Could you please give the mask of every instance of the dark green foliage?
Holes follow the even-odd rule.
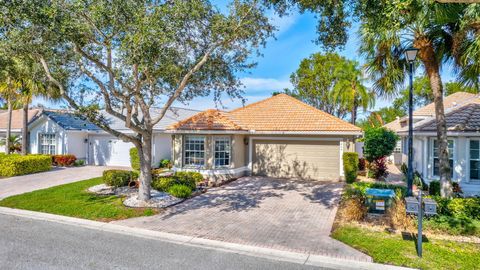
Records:
[[[440,196],[440,182],[435,180],[433,181],[431,181],[429,185],[429,194],[433,196]]]
[[[192,193],[192,189],[190,187],[180,184],[175,184],[170,187],[167,192],[171,195],[178,198],[186,198],[190,197]]]
[[[106,185],[116,187],[126,186],[131,181],[132,177],[132,173],[131,171],[123,170],[107,170],[103,172],[103,180]]]
[[[140,169],[140,158],[138,154],[138,150],[136,147],[132,147],[134,148],[131,148],[129,154],[130,152],[130,161],[132,169],[139,171]]]
[[[399,138],[395,133],[385,128],[370,128],[365,131],[364,142],[364,155],[366,159],[370,162],[390,155],[393,151]]]
[[[22,175],[47,171],[51,169],[52,159],[49,155],[31,155],[23,156],[15,154],[11,154],[9,155],[0,155],[0,176],[10,177],[13,176]]]
[[[476,220],[466,217],[455,217],[443,215],[439,215],[424,220],[424,228],[436,231],[453,235],[473,235],[480,236],[480,221]]]
[[[182,172],[178,171],[180,172],[176,172],[174,176],[178,179],[178,180],[190,183],[198,184],[204,181],[204,179],[203,175],[197,172]]]
[[[155,178],[152,182],[152,188],[157,190],[166,192],[172,186],[177,184],[180,185],[184,185],[188,187],[192,190],[195,190],[198,183],[201,183],[204,179],[200,173],[196,172],[176,172],[173,176],[169,177],[159,177]]]
[[[347,183],[354,183],[357,177],[359,160],[358,157],[358,153],[352,152],[346,152],[344,153],[343,154],[343,163],[345,179]]]

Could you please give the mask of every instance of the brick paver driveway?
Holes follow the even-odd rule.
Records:
[[[205,194],[195,197],[180,204],[159,215],[148,217],[137,218],[114,222],[124,225],[193,236],[222,241],[277,249],[361,260],[371,260],[368,256],[344,244],[329,237],[342,187],[342,183],[308,182],[260,177],[243,177],[229,184],[208,190]]]

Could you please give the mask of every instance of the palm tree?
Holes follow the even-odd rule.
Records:
[[[22,145],[20,137],[16,135],[13,135],[9,137],[8,136],[9,140],[6,139],[6,137],[1,139],[0,140],[0,146],[5,146],[6,148],[8,144],[10,154],[11,153],[20,151],[22,147]]]
[[[13,78],[9,72],[2,72],[2,80],[0,80],[0,95],[5,101],[7,105],[7,112],[8,114],[7,119],[6,138],[10,138],[11,136],[12,113],[14,105],[18,97],[18,92],[17,92],[21,85],[21,83]],[[10,153],[10,141],[5,139],[5,153],[8,154]]]
[[[418,0],[398,7],[396,11],[389,14],[388,3],[379,4],[364,13],[360,30],[362,43],[360,50],[367,60],[366,66],[373,79],[373,89],[380,95],[391,97],[395,96],[404,86],[405,74],[407,64],[403,56],[403,51],[408,47],[413,46],[419,50],[418,57],[429,81],[434,98],[440,166],[441,195],[445,197],[450,197],[452,193],[448,148],[446,122],[443,101],[443,89],[440,71],[444,63],[452,63],[455,67],[462,82],[478,85],[480,70],[480,61],[478,57],[480,53],[480,25],[479,21],[480,5],[452,4],[442,4],[435,1],[422,1]],[[379,16],[379,14],[388,14],[388,16]]]
[[[332,99],[346,109],[351,112],[351,123],[355,125],[358,113],[358,108],[360,107],[365,111],[374,106],[375,96],[363,85],[364,81],[362,72],[358,67],[358,62],[346,60],[341,67],[336,70],[334,75],[338,80],[332,91]]]

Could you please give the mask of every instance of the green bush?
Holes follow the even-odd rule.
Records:
[[[85,160],[79,159],[80,160],[76,160],[74,163],[74,166],[84,166],[85,164]]]
[[[435,180],[436,181],[431,181],[429,185],[429,195],[436,196],[440,196],[440,182]]]
[[[480,221],[476,220],[466,217],[454,217],[443,215],[440,215],[424,220],[424,225],[425,229],[436,231],[453,235],[473,235],[480,236]]]
[[[50,156],[46,155],[28,155],[24,156],[15,154],[11,154],[9,155],[4,155],[0,156],[0,176],[10,177],[13,176],[22,175],[47,171],[51,169],[52,160]]]
[[[170,169],[172,167],[172,163],[171,160],[167,159],[162,159],[160,162],[159,167],[162,168],[166,168]]]
[[[176,179],[173,177],[157,177],[159,178],[154,178],[152,182],[152,188],[159,191],[167,192],[168,189],[172,186],[176,184],[177,184]]]
[[[123,170],[107,170],[103,172],[103,180],[106,185],[115,187],[119,187],[128,185],[128,184],[132,178],[132,173],[131,171]]]
[[[191,188],[194,189],[195,189],[196,185],[204,181],[203,175],[197,172],[176,172],[174,175],[174,176],[180,184],[182,184],[193,187]]]
[[[364,142],[364,155],[366,159],[370,162],[372,162],[383,157],[388,156],[392,153],[396,145],[396,143],[399,138],[394,132],[382,127],[377,128],[370,128],[365,131]]]
[[[178,198],[186,198],[190,197],[192,193],[192,189],[190,187],[183,185],[179,184],[175,184],[169,188],[167,192],[171,195]]]
[[[359,160],[358,157],[358,153],[352,152],[346,152],[344,153],[343,154],[343,163],[345,179],[347,183],[354,183],[357,177]]]
[[[140,159],[137,148],[135,147],[134,147],[130,149],[130,161],[132,169],[139,171],[140,169]]]

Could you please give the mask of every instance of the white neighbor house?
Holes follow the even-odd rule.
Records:
[[[452,180],[459,183],[463,191],[466,196],[476,195],[480,195],[480,95],[462,92],[458,92],[444,98],[444,103],[447,125],[447,133],[449,144],[450,163],[452,168]],[[414,169],[421,173],[426,182],[439,179],[439,162],[437,153],[436,126],[434,105],[433,103],[418,109],[414,113],[414,132],[413,143]],[[387,124],[385,127],[396,132],[402,138],[401,143],[401,155],[396,154],[394,158],[396,164],[407,163],[407,155],[408,147],[407,143],[408,129],[408,117],[404,117]]]
[[[73,154],[79,159],[85,160],[87,164],[91,165],[120,166],[130,166],[130,159],[129,152],[130,148],[134,147],[132,143],[125,142],[109,134],[93,124],[71,113],[62,111],[51,111],[45,110],[39,117],[29,124],[29,128],[30,144],[29,149],[31,154]],[[188,109],[172,107],[167,112],[163,119],[154,127],[153,145],[152,154],[153,165],[157,165],[163,159],[170,159],[171,155],[172,135],[165,133],[165,129],[170,125],[198,113],[199,111]],[[123,122],[110,116],[106,116],[111,120],[110,127],[126,133],[131,132],[128,128],[126,128]],[[152,109],[152,116],[157,113],[157,109]]]

